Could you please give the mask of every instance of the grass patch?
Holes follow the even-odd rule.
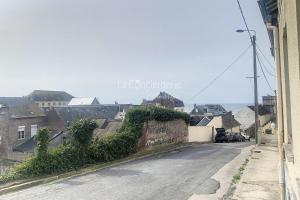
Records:
[[[239,169],[239,172],[235,175],[232,177],[232,184],[235,184],[239,182],[244,171],[249,161],[248,157],[247,160],[246,158],[242,165]]]

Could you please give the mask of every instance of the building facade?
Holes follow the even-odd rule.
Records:
[[[25,97],[0,97],[0,156],[8,159],[13,152],[14,148],[32,138],[37,132],[38,128],[45,127],[47,123],[47,119],[46,116],[34,102]]]
[[[146,100],[144,99],[141,105],[151,105],[160,106],[166,108],[172,109],[176,111],[183,112],[184,112],[184,105],[183,101],[177,98],[176,98],[165,92],[160,92],[158,96],[152,100]]]
[[[280,167],[281,165],[281,185],[283,189],[282,192],[285,199],[300,199],[300,123],[300,54],[300,0],[260,0],[259,3],[263,18],[268,30],[270,38],[272,52],[275,58],[277,67],[277,129],[279,137],[279,147],[281,158]]]
[[[73,96],[63,91],[57,91],[39,90],[35,90],[27,96],[35,102],[41,108],[60,107],[66,106],[70,102],[73,97]]]

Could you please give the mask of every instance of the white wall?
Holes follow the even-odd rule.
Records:
[[[189,138],[189,142],[212,142],[213,138],[213,127],[207,126],[189,126],[188,129],[189,135],[188,140]]]

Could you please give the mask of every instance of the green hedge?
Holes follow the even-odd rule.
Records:
[[[18,179],[27,178],[44,175],[56,174],[78,169],[87,164],[111,161],[125,157],[136,152],[138,140],[142,133],[143,126],[144,122],[151,120],[162,121],[171,121],[177,119],[181,119],[188,123],[189,123],[189,116],[188,114],[158,107],[148,106],[129,110],[125,117],[123,125],[119,132],[106,137],[92,139],[91,137],[93,130],[97,127],[95,121],[87,119],[82,119],[72,124],[70,128],[71,142],[61,146],[51,151],[46,151],[48,150],[42,147],[45,145],[40,145],[37,155],[22,163],[17,165],[6,174],[0,177],[0,182],[4,183],[10,181]],[[38,134],[37,141],[38,144],[47,144],[47,137],[44,137],[46,129],[41,129]]]

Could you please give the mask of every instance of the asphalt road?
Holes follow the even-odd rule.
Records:
[[[42,185],[12,193],[0,196],[0,200],[97,200],[183,200],[187,199],[194,194],[210,194],[217,190],[219,186],[218,182],[210,178],[214,174],[227,163],[233,159],[240,153],[242,148],[250,145],[250,143],[236,143],[232,144],[213,144],[197,145],[179,150],[131,162],[114,167],[101,170],[91,174],[67,179],[53,183]]]

